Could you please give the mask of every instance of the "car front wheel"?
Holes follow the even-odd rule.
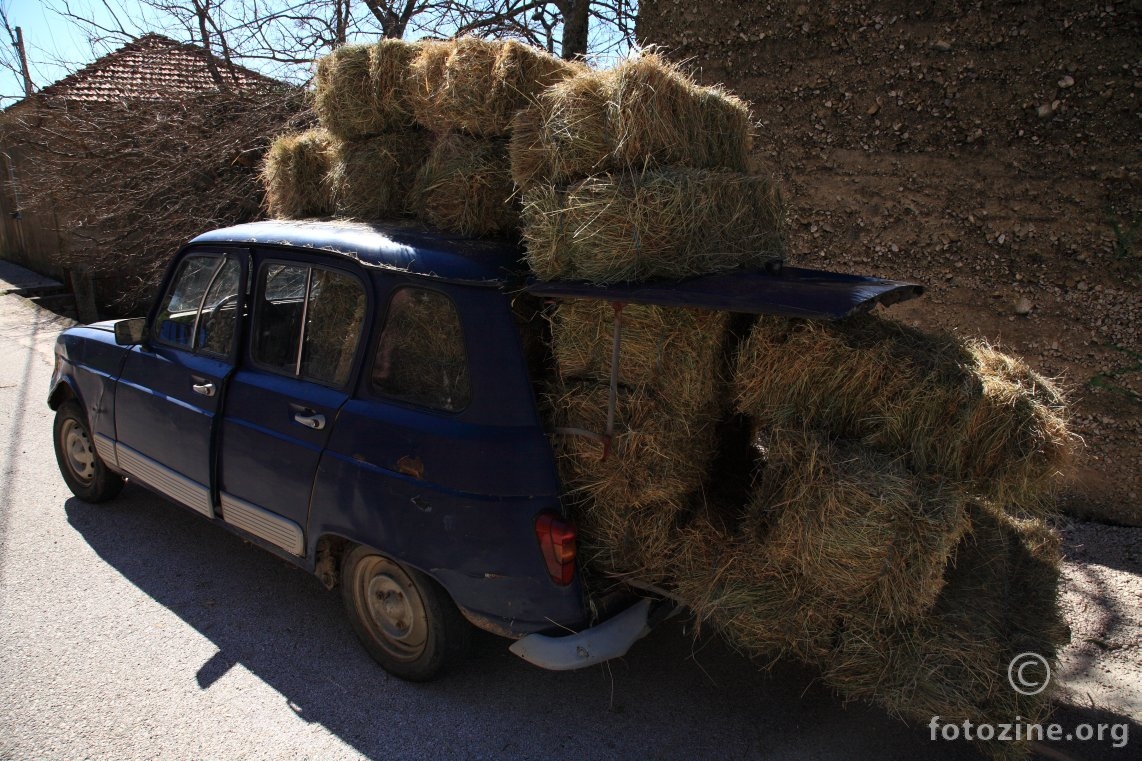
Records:
[[[397,677],[411,681],[429,681],[462,658],[467,648],[469,625],[445,591],[433,580],[414,569],[407,568],[367,547],[357,546],[344,558],[342,565],[342,590],[344,602],[355,632],[371,656],[386,670]]]
[[[58,465],[66,484],[75,496],[87,502],[96,503],[107,501],[116,496],[124,486],[123,478],[106,467],[96,452],[85,414],[79,404],[73,399],[62,403],[56,412],[54,426],[54,446]]]

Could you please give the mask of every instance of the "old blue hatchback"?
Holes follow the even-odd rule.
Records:
[[[745,276],[700,278],[687,285],[601,288],[577,283],[528,283],[515,244],[460,239],[401,224],[307,221],[254,223],[210,232],[193,240],[176,255],[148,317],[71,328],[59,336],[49,404],[56,412],[54,443],[62,475],[75,495],[92,503],[111,499],[129,478],[315,574],[331,589],[339,584],[353,627],[370,654],[391,673],[410,680],[429,680],[464,652],[470,623],[517,640],[512,651],[546,668],[577,668],[623,654],[674,603],[634,590],[589,600],[576,565],[576,532],[566,515],[549,435],[537,407],[535,388],[545,370],[538,304],[542,296],[699,305],[739,311],[834,317],[920,292],[909,284],[784,268]]]

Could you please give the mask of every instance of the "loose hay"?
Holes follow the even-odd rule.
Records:
[[[661,277],[677,278],[752,266],[757,267],[785,253],[784,210],[779,190],[768,178],[725,171],[672,169],[635,174],[591,177],[563,191],[542,184],[524,192],[522,225],[530,267],[541,279],[567,278],[606,283]]]
[[[514,233],[519,224],[519,212],[506,162],[506,144],[501,140],[477,138],[453,132],[439,138],[417,176],[409,199],[410,207],[419,218],[444,230],[470,236],[506,236]]]
[[[699,86],[676,65],[653,53],[642,53],[605,72],[584,72],[541,93],[530,126],[512,148],[513,176],[522,187],[533,181],[558,184],[605,171],[627,171],[666,166],[747,171],[751,141],[749,105],[720,88]]]
[[[407,90],[410,66],[421,44],[387,39],[372,45],[345,45],[319,60],[315,80],[314,109],[323,127],[339,138],[350,140],[387,132],[407,130],[414,125]]]
[[[329,177],[329,184],[332,190],[335,213],[339,216],[369,219],[401,217],[407,210],[408,196],[417,173],[428,156],[429,140],[426,133],[410,131],[382,135],[358,141],[340,141],[335,143]]]
[[[331,158],[331,137],[323,130],[311,130],[303,133],[286,135],[276,138],[268,150],[262,170],[262,180],[265,188],[268,212],[271,217],[289,219],[329,215],[332,211],[332,201],[327,179]]]
[[[618,382],[626,388],[651,388],[670,404],[686,410],[704,408],[715,402],[721,392],[722,366],[730,318],[728,313],[703,310],[630,304],[623,307]],[[605,384],[610,381],[615,310],[609,303],[592,300],[569,300],[556,305],[551,326],[552,348],[561,379],[567,380],[590,380]]]
[[[513,41],[499,41],[470,37],[464,37],[449,43],[428,43],[411,67],[409,92],[414,115],[422,125],[439,132],[458,130],[481,136],[504,136],[509,130],[512,118],[516,112],[528,106],[545,87],[572,75],[583,67],[556,58],[536,48]]]
[[[1041,509],[1057,486],[1059,473],[1069,464],[1075,438],[1068,432],[1059,391],[1042,379],[1033,380],[992,349],[939,334],[926,334],[889,320],[862,315],[839,323],[761,318],[739,355],[735,376],[737,409],[765,425],[805,424],[842,437],[853,438],[886,453],[905,455],[912,470],[970,483],[984,495],[1016,509]]]

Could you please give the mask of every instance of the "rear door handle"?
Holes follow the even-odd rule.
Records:
[[[216,393],[216,387],[212,382],[196,379],[192,383],[192,389],[194,392],[207,397],[213,397]]]
[[[324,415],[308,411],[304,412],[295,412],[293,417],[294,421],[308,428],[315,430],[320,430],[324,428],[326,422]]]

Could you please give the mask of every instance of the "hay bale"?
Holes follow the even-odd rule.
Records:
[[[968,525],[965,509],[966,496],[961,490],[913,476],[900,461],[850,442],[834,442],[817,433],[800,429],[773,429],[764,433],[765,464],[760,483],[744,512],[740,531],[757,543],[755,550],[783,575],[803,579],[803,586],[834,611],[856,610],[883,618],[905,618],[920,615],[930,609],[942,587],[944,570],[953,550]]]
[[[752,142],[749,105],[718,87],[701,87],[678,66],[653,53],[641,53],[604,72],[584,72],[539,94],[531,132],[513,147],[513,178],[522,186],[536,182],[560,184],[592,174],[613,171],[635,171],[668,166],[746,171]]]
[[[615,135],[608,118],[613,90],[613,77],[606,72],[586,71],[547,88],[538,96],[536,104],[518,113],[512,125],[510,152],[513,179],[519,187],[527,187],[537,183],[560,184],[618,167],[619,162],[615,155]]]
[[[410,207],[420,219],[444,230],[468,236],[505,236],[513,234],[518,227],[519,211],[506,161],[506,143],[502,140],[473,137],[459,133],[452,133],[439,137],[417,176],[409,199]]]
[[[414,124],[407,90],[410,66],[422,44],[387,39],[373,45],[345,45],[319,60],[315,78],[314,109],[323,127],[341,139],[352,140],[387,132],[408,130]]]
[[[331,158],[332,139],[326,131],[318,129],[296,134],[282,135],[275,139],[267,152],[262,169],[262,181],[265,188],[268,212],[271,217],[289,219],[329,215],[332,211],[332,201],[327,180]]]
[[[734,375],[736,408],[766,426],[807,425],[841,437],[857,439],[883,452],[906,456],[911,470],[969,483],[983,495],[1018,509],[1043,509],[1070,460],[1075,438],[1068,432],[1061,397],[1053,386],[1012,370],[1009,361],[997,359],[995,350],[942,334],[929,334],[874,316],[861,316],[837,323],[761,318],[740,352]]]
[[[443,114],[445,101],[444,87],[446,62],[454,47],[454,42],[426,40],[421,43],[417,54],[410,64],[406,87],[407,96],[415,119],[422,127],[435,131],[446,131]]]
[[[593,176],[562,191],[542,184],[524,192],[522,221],[528,261],[536,275],[543,279],[566,278],[608,283],[660,277],[677,278],[763,264],[774,257],[782,256],[785,250],[784,209],[778,189],[768,178],[725,171],[670,169],[634,174]]]
[[[618,381],[624,388],[651,388],[671,405],[684,409],[708,408],[719,397],[723,360],[730,320],[728,313],[705,310],[630,304],[623,308],[620,359]],[[615,311],[609,303],[591,300],[569,300],[557,304],[551,319],[551,345],[560,377],[564,380],[588,380],[606,384],[610,379]]]
[[[427,128],[440,132],[460,130],[477,136],[502,136],[508,133],[512,118],[516,112],[528,106],[544,88],[581,70],[581,66],[560,60],[536,48],[514,41],[501,41],[470,37],[463,37],[450,43],[428,43],[410,69],[410,88],[412,109],[418,121]]]
[[[674,545],[670,550],[671,563],[670,576],[662,585],[687,603],[700,628],[705,625],[714,625],[726,641],[747,656],[774,660],[784,655],[793,655],[811,663],[829,652],[840,619],[829,602],[815,596],[810,580],[788,572],[774,564],[751,538],[723,530],[709,521],[697,519],[677,532]]]
[[[930,615],[913,621],[884,626],[867,618],[848,617],[834,650],[822,665],[824,679],[849,699],[859,699],[880,704],[892,714],[926,724],[934,714],[947,723],[1008,723],[1018,716],[1031,724],[1044,720],[1051,690],[1033,696],[1021,695],[1008,684],[1007,669],[1015,655],[1034,651],[1054,666],[1058,651],[1069,639],[1069,631],[1058,607],[1059,539],[1041,521],[1018,521],[980,502],[970,506],[971,532],[961,540],[954,563],[948,569],[945,586]],[[986,744],[985,750],[998,757],[1025,757],[1028,748],[1017,743]]]
[[[616,406],[614,435],[605,460],[603,444],[580,435],[557,434],[555,444],[558,465],[567,492],[588,494],[607,509],[623,511],[637,506],[678,505],[701,485],[716,450],[715,431],[716,409],[682,410],[667,404],[657,395],[645,389],[621,389]],[[546,405],[552,410],[555,427],[575,428],[602,434],[606,429],[609,388],[602,384],[585,382],[555,385],[548,390]]]
[[[400,217],[406,212],[409,194],[415,177],[428,155],[429,139],[426,133],[414,131],[379,135],[357,141],[339,141],[334,143],[329,178],[335,213],[339,216],[367,219]]]

